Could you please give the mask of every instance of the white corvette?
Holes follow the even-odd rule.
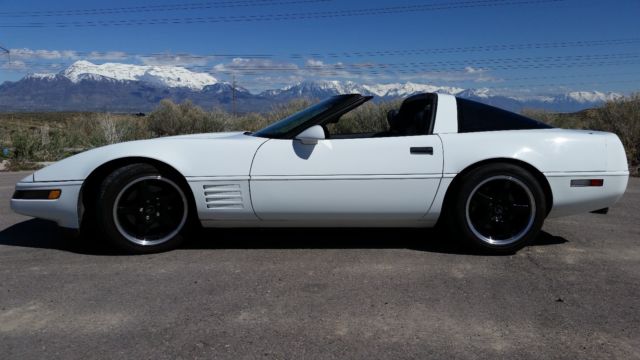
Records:
[[[370,99],[357,94],[332,97],[254,133],[219,133],[169,137],[111,145],[84,152],[37,171],[17,183],[11,206],[18,213],[54,221],[66,228],[91,227],[125,251],[139,253],[167,250],[178,246],[186,229],[199,223],[206,227],[431,227],[443,219],[458,236],[481,250],[502,253],[515,252],[536,237],[545,218],[595,211],[604,212],[624,194],[629,176],[626,156],[619,138],[611,133],[557,129],[519,115],[475,102],[439,94],[419,94],[406,99],[398,110],[388,113],[389,130],[376,133],[356,134],[331,134],[326,125],[340,121],[342,116]]]

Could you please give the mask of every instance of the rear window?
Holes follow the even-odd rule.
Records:
[[[524,116],[481,103],[465,99],[456,98],[457,102],[458,118],[458,133],[490,131],[511,130],[540,129],[544,129],[551,128],[551,126]]]

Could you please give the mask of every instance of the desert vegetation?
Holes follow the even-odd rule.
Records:
[[[147,116],[101,113],[22,113],[0,114],[0,160],[7,160],[10,169],[35,168],[38,163],[56,161],[84,150],[118,142],[183,134],[225,131],[255,131],[308,106],[313,101],[302,99],[279,105],[263,113],[251,113],[234,115],[218,109],[208,111],[188,102],[178,104],[164,99],[155,110]],[[530,110],[523,111],[524,115],[540,120],[557,127],[611,131],[619,135],[625,145],[632,173],[637,176],[640,165],[640,93],[626,98],[606,103],[602,107],[569,114]],[[329,125],[332,133],[352,133],[381,131],[386,128],[386,112],[399,106],[399,101],[380,103],[367,103],[346,115],[339,123]]]
[[[635,176],[640,176],[640,93],[636,93],[628,97],[606,103],[600,108],[590,109],[575,113],[554,113],[536,110],[524,110],[523,115],[539,120],[556,127],[565,128],[598,130],[612,132],[618,135],[624,145],[629,163],[631,173]]]

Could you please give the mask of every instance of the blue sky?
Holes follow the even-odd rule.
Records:
[[[12,56],[0,58],[0,81],[15,80],[30,72],[57,72],[80,58],[97,63],[114,62],[181,65],[229,81],[234,74],[239,84],[253,90],[272,88],[307,79],[350,80],[367,83],[417,82],[468,88],[490,88],[506,92],[547,93],[570,90],[595,90],[627,93],[640,90],[640,0],[603,1],[581,0],[351,0],[252,0],[122,1],[49,1],[0,1],[0,44],[12,50]],[[105,22],[108,26],[87,26],[90,22]],[[199,18],[207,23],[189,23]],[[112,24],[121,21],[128,22],[126,26]],[[257,18],[266,21],[246,21]]]

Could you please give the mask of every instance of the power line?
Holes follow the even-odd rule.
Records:
[[[534,87],[543,86],[577,85],[588,84],[632,83],[640,83],[640,73],[634,72],[628,72],[626,73],[590,73],[588,76],[592,78],[609,78],[617,76],[622,76],[626,78],[622,80],[603,79],[596,81],[574,82],[552,82],[524,84],[511,84],[504,87],[526,87],[530,85]],[[441,80],[449,84],[460,84],[464,83],[475,82],[482,85],[482,87],[497,88],[499,84],[507,84],[508,82],[520,80],[555,80],[565,78],[577,78],[586,77],[583,75],[573,75],[569,76],[535,76],[523,78],[522,77],[504,78],[499,78],[491,80],[481,81],[475,81],[472,79],[453,79]],[[244,83],[254,84],[259,82],[247,80]],[[439,79],[424,79],[421,81],[433,81]],[[457,85],[449,85],[453,86]]]
[[[539,76],[525,77],[503,78],[497,79],[492,83],[483,82],[483,87],[493,89],[524,88],[547,87],[577,86],[580,85],[606,85],[614,83],[639,83],[640,79],[610,80],[579,82],[562,82],[542,83],[538,84],[534,83],[524,84],[520,85],[516,84],[500,87],[493,84],[502,83],[509,81],[526,80],[540,80],[564,78],[578,78],[585,75],[561,75],[559,76]],[[631,76],[639,76],[639,73],[622,73],[596,74],[590,73],[588,77],[599,77],[622,76],[630,77]],[[470,79],[450,80],[445,80],[445,81],[452,84],[459,83],[467,83],[474,80]],[[411,72],[401,71],[401,73],[405,73],[408,75],[416,75],[415,72]],[[597,66],[598,64],[593,63],[589,65]],[[639,64],[640,62],[634,62],[635,64]],[[574,65],[570,65],[571,67],[575,67]]]
[[[303,66],[289,65],[278,66],[268,65],[263,66],[259,65],[244,66],[240,65],[229,65],[224,72],[228,73],[239,72],[300,72],[307,71],[336,73],[343,71],[358,73],[395,72],[399,73],[420,71],[439,72],[466,72],[485,69],[494,70],[537,69],[562,68],[574,66],[579,67],[586,67],[631,64],[637,64],[640,60],[640,53],[625,53],[621,54],[583,55],[541,57],[502,58],[446,61],[386,63],[348,64],[318,65],[307,65]],[[196,65],[189,67],[195,69],[199,68],[204,69],[209,67]]]
[[[347,52],[338,52],[295,54],[289,56],[294,59],[315,58],[321,59],[326,58],[377,57],[394,56],[428,55],[437,54],[472,53],[523,50],[561,48],[591,47],[639,44],[640,38],[627,38],[625,39],[593,40],[583,41],[548,42],[540,43],[499,44],[479,46],[419,49],[380,50]]]
[[[506,57],[422,62],[370,63],[361,64],[355,63],[324,65],[309,65],[301,66],[284,64],[280,66],[276,64],[264,65],[226,65],[227,69],[219,71],[214,69],[209,65],[188,65],[184,67],[194,70],[201,69],[214,75],[224,74],[229,75],[241,74],[247,76],[278,72],[282,73],[305,74],[311,74],[315,76],[334,76],[345,77],[363,75],[423,76],[428,75],[467,73],[471,71],[481,71],[487,73],[488,81],[515,81],[552,80],[560,78],[578,78],[586,75],[579,75],[535,76],[515,78],[496,78],[495,74],[488,72],[499,70],[544,70],[574,68],[590,68],[640,64],[640,53],[612,53],[608,54],[589,54],[558,56],[526,57]],[[615,45],[639,40],[634,38],[592,41],[582,41],[551,43],[544,44],[567,46],[597,46],[607,43]],[[41,61],[25,61],[21,65],[33,69],[52,70],[51,66],[58,68],[65,65],[61,63],[51,64],[47,68]],[[587,74],[589,78],[597,76],[635,76],[639,74],[620,73],[616,74]],[[442,80],[449,83],[474,81],[466,78]],[[153,57],[159,55],[173,55],[164,53],[136,54],[135,55]],[[201,55],[179,54],[191,59],[203,57]],[[95,54],[98,52],[77,52],[76,53]]]
[[[640,58],[640,53],[622,53],[618,54],[600,54],[557,56],[533,57],[497,58],[483,59],[448,60],[425,62],[374,63],[368,63],[358,64],[348,63],[313,65],[306,65],[301,68],[310,70],[325,69],[342,70],[357,69],[390,68],[425,67],[454,66],[470,66],[474,65],[479,66],[505,66],[511,63],[524,64],[551,63],[555,62],[574,61],[608,60],[613,59],[631,59]],[[278,70],[297,69],[300,67],[289,65],[282,66],[264,65],[266,66],[256,65],[247,66],[241,65],[229,65],[228,68],[234,70],[252,70],[273,69]]]
[[[19,49],[13,49],[12,51],[17,57],[28,58],[40,58],[42,60],[49,60],[55,58],[64,58],[72,60],[77,60],[82,57],[89,58],[95,58],[98,60],[123,60],[129,58],[156,59],[160,61],[164,59],[176,60],[180,59],[196,61],[197,60],[203,60],[212,61],[219,58],[235,58],[258,59],[264,59],[274,57],[270,54],[234,53],[222,53],[200,54],[178,53],[159,52],[155,53],[142,53],[118,51],[87,51],[65,50],[41,50]],[[43,55],[38,55],[39,51]]]
[[[332,76],[345,77],[366,75],[375,76],[385,75],[396,76],[404,75],[413,76],[428,74],[470,74],[465,68],[419,68],[397,69],[369,69],[345,71],[340,71],[332,69],[322,69],[313,71],[312,75],[319,76]],[[640,60],[630,61],[625,61],[575,62],[544,65],[503,66],[490,70],[502,70],[506,71],[515,70],[541,70],[564,69],[606,67],[626,65],[636,65],[640,64]],[[228,75],[239,73],[248,76],[253,76],[262,75],[269,72],[276,72],[297,74],[304,75],[309,74],[311,70],[305,69],[286,70],[280,69],[256,69],[241,72],[227,71],[220,71],[210,70],[205,72],[215,75],[222,74]],[[485,76],[493,76],[488,73]]]
[[[334,57],[340,55],[346,58],[366,56],[374,57],[378,56],[401,55],[405,56],[416,55],[433,55],[453,53],[495,52],[528,49],[569,48],[604,47],[636,44],[640,43],[640,38],[623,38],[619,39],[589,40],[535,43],[498,44],[465,47],[433,48],[406,50],[378,50],[347,52],[310,53],[304,54],[290,54],[289,58],[300,59],[307,56],[321,59],[325,56]],[[158,61],[169,60],[175,66],[188,65],[192,62],[199,60],[208,62],[220,58],[266,59],[277,56],[272,54],[211,53],[207,54],[173,53],[167,52],[141,53],[118,51],[35,50],[21,49],[12,49],[13,54],[18,58],[38,57],[38,52],[44,53],[44,61],[53,56],[64,57],[73,60],[83,57],[91,59],[104,60],[120,60],[131,58],[154,59]]]
[[[596,85],[605,85],[613,83],[621,84],[628,83],[638,83],[638,80],[610,80],[606,81],[586,82],[555,83],[530,84],[524,85],[513,85],[505,87],[496,87],[486,86],[486,88],[495,89],[522,88],[541,87],[554,87],[573,86]]]
[[[294,64],[279,65],[275,64],[261,65],[226,65],[226,70],[214,70],[210,65],[188,65],[184,67],[195,70],[204,70],[212,74],[237,74],[254,75],[266,73],[291,73],[302,74],[311,72],[315,74],[328,75],[355,74],[353,75],[366,74],[375,75],[388,74],[443,73],[468,73],[476,71],[515,70],[527,69],[532,70],[538,70],[559,69],[577,67],[589,68],[622,65],[634,65],[640,63],[640,53],[618,53],[614,54],[590,54],[563,56],[521,57],[458,60],[446,61],[383,63],[316,65],[298,66]],[[31,69],[47,69],[42,62],[34,61],[21,62],[21,66],[31,66]],[[65,65],[60,64],[49,64],[49,66],[61,67]]]
[[[223,1],[180,4],[154,5],[123,7],[85,9],[56,10],[26,11],[0,12],[0,17],[45,17],[68,16],[85,16],[100,15],[121,14],[140,13],[202,10],[218,8],[252,7],[303,4],[329,2],[334,0],[235,0],[233,1]]]
[[[246,76],[262,75],[268,73],[311,74],[317,76],[337,76],[344,77],[362,75],[409,75],[440,74],[470,74],[467,69],[458,67],[434,67],[430,68],[426,67],[409,67],[405,68],[369,69],[344,70],[328,69],[282,68],[267,68],[245,69],[241,71],[235,70],[225,70],[221,71],[213,70],[202,70],[213,75],[225,74],[224,75],[242,74]],[[488,69],[492,71],[497,70],[509,71],[512,70],[544,70],[578,68],[596,68],[627,65],[636,65],[640,64],[640,60],[617,60],[615,61],[597,61],[565,62],[546,64],[505,65]],[[23,71],[27,69],[34,71],[44,71],[63,68],[63,64],[56,64],[56,66],[34,66],[27,63],[22,63],[23,68],[17,68],[12,70],[19,71]],[[487,72],[486,76],[493,76]]]
[[[499,80],[506,81],[511,81],[544,80],[566,79],[569,78],[582,78],[589,77],[587,78],[600,77],[613,77],[622,76],[627,77],[632,76],[636,76],[640,77],[640,73],[626,72],[619,73],[615,73],[595,74],[594,73],[575,75],[565,75],[543,76],[533,76],[521,77],[503,78]]]
[[[292,13],[257,15],[224,16],[208,17],[167,18],[106,20],[60,22],[39,22],[0,24],[0,28],[52,28],[99,27],[122,26],[163,25],[192,24],[221,23],[249,22],[321,19],[392,14],[423,12],[457,9],[463,9],[483,7],[491,7],[546,4],[564,2],[568,0],[470,0],[446,3],[425,5],[410,5],[352,10],[341,10],[317,12]]]

